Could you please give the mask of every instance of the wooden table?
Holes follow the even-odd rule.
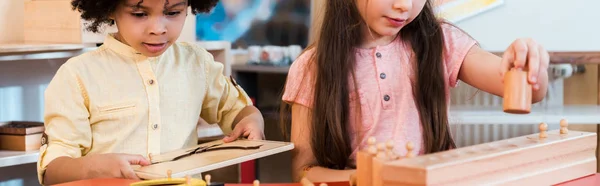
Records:
[[[138,181],[134,180],[118,179],[93,179],[91,180],[85,180],[72,182],[56,185],[57,186],[81,186],[104,185],[123,186],[127,186]],[[556,184],[556,186],[581,186],[600,185],[600,174],[596,172],[596,174],[569,181],[567,182]],[[301,186],[301,184],[297,183],[263,183],[259,186]],[[331,182],[326,184],[329,186],[349,186],[349,182]],[[225,186],[252,186],[252,184],[225,184]],[[321,183],[315,183],[316,186],[317,186]]]

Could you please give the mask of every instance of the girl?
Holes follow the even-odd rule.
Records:
[[[242,136],[252,139],[264,139],[262,114],[252,104],[245,92],[231,79],[223,76],[223,65],[214,61],[210,53],[193,44],[175,42],[181,33],[189,6],[193,13],[207,12],[216,4],[217,0],[72,0],[73,8],[79,10],[83,19],[91,21],[88,30],[98,32],[101,26],[115,23],[119,31],[108,35],[102,46],[95,50],[68,60],[58,71],[45,92],[45,132],[38,165],[38,176],[41,184],[52,184],[92,178],[117,178],[138,179],[131,165],[147,165],[152,154],[158,154],[192,146],[197,144],[196,126],[200,118],[210,123],[218,123],[226,134],[231,134],[224,141],[229,142]]]
[[[366,147],[368,138],[372,136],[379,142],[393,141],[396,147],[402,147],[409,141],[415,144],[414,151],[420,154],[432,153],[456,148],[448,127],[449,88],[454,86],[461,80],[479,89],[503,97],[502,75],[510,68],[523,68],[529,71],[528,81],[534,86],[533,103],[542,100],[546,92],[549,57],[543,47],[528,39],[519,39],[512,43],[501,58],[481,49],[474,40],[460,30],[436,18],[431,1],[421,0],[327,0],[319,38],[314,46],[307,49],[291,66],[284,93],[282,114],[291,110],[291,141],[296,144],[293,153],[293,178],[297,180],[304,176],[312,181],[346,181],[354,171],[356,150]],[[406,148],[394,148],[395,154],[406,155]]]

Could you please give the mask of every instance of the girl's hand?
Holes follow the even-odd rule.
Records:
[[[512,68],[520,68],[528,71],[528,79],[529,83],[533,85],[533,89],[537,91],[540,87],[538,79],[540,73],[547,70],[549,66],[549,55],[547,51],[540,45],[531,39],[517,39],[512,43],[504,53],[502,58],[502,62],[500,72],[501,76],[504,77],[505,73]]]

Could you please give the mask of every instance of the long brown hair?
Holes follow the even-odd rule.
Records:
[[[352,151],[347,126],[349,118],[349,77],[355,68],[355,60],[354,49],[358,46],[363,35],[361,27],[363,23],[355,1],[341,0],[327,0],[324,17],[315,47],[315,52],[312,58],[316,65],[316,72],[311,129],[311,146],[319,166],[335,169],[343,169],[349,166],[348,159]],[[444,38],[441,23],[435,16],[431,2],[427,1],[420,14],[400,31],[403,42],[409,43],[414,53],[413,59],[416,64],[416,81],[413,90],[414,97],[423,130],[424,148],[426,154],[455,148],[455,143],[451,137],[448,122],[447,104],[445,94],[445,88],[443,58]],[[286,105],[282,104],[281,116],[285,131],[286,115]]]

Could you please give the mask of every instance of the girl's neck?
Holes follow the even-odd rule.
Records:
[[[384,36],[377,34],[377,33],[366,26],[364,26],[363,32],[362,41],[359,47],[365,49],[376,48],[374,47],[380,46],[384,46],[389,44],[395,40],[398,35],[388,36]]]

